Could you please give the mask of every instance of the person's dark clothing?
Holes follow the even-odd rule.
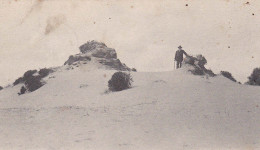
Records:
[[[183,60],[183,55],[184,53],[187,57],[187,53],[183,50],[177,50],[175,56],[175,60],[178,62],[182,62]]]
[[[178,62],[177,60],[177,69],[180,68],[181,68],[182,64],[182,62]]]
[[[183,53],[186,57],[187,55],[187,53],[183,50],[177,50],[175,55],[175,59],[177,62],[177,68],[181,68],[183,59]]]

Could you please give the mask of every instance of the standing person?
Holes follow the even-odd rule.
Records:
[[[183,53],[185,56],[189,56],[188,55],[182,48],[182,46],[179,46],[178,49],[175,54],[175,60],[177,63],[177,69],[180,68],[181,68],[183,59]]]

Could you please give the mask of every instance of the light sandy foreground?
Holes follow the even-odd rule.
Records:
[[[223,149],[250,149],[260,149],[260,87],[240,85],[220,76],[212,78],[191,75],[185,69],[168,72],[147,73],[137,72],[132,74],[134,81],[133,88],[121,92],[105,93],[107,89],[107,82],[115,71],[100,69],[87,65],[67,71],[64,67],[44,79],[48,83],[38,90],[21,96],[16,95],[22,85],[6,88],[0,92],[0,149],[67,149],[110,150],[162,150],[185,149]]]

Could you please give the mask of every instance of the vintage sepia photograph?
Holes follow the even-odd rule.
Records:
[[[260,150],[260,2],[256,0],[0,0],[0,150]]]

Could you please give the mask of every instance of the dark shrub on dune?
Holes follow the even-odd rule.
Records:
[[[34,74],[38,71],[36,70],[29,70],[23,74],[25,75],[23,76],[26,81],[27,78],[31,78],[29,77],[33,76],[33,74]]]
[[[222,75],[227,78],[234,82],[238,82],[236,80],[232,75],[232,74],[226,71],[222,71],[220,72],[221,74]]]
[[[23,83],[24,82],[23,77],[19,77],[18,80],[17,78],[13,84],[15,86],[19,84],[19,83]]]
[[[136,72],[137,72],[137,69],[136,68],[132,68],[131,71]]]
[[[23,77],[18,78],[13,84],[14,86],[19,84],[21,83],[25,85],[21,87],[19,95],[26,93],[26,91],[31,92],[32,92],[38,89],[44,85],[44,82],[42,82],[42,78],[46,77],[47,76],[54,71],[52,69],[42,68],[44,69],[40,69],[37,73],[37,70],[30,70],[25,72],[23,76]]]
[[[39,70],[39,75],[43,78],[49,75],[49,74],[53,72],[53,70],[52,69],[44,68]]]
[[[25,72],[23,76],[24,77],[19,77],[18,80],[17,78],[13,84],[14,86],[19,84],[22,83],[23,83],[35,73],[38,71],[36,70],[29,70]]]
[[[248,80],[247,84],[252,85],[256,85],[260,86],[260,68],[255,68],[250,76],[248,77],[249,81]]]
[[[23,85],[20,90],[20,93],[17,94],[20,95],[25,94],[25,93],[27,90]]]
[[[133,82],[131,75],[123,72],[117,72],[113,74],[111,79],[108,82],[108,86],[110,91],[121,91],[127,89],[131,87],[131,83]]]
[[[25,83],[26,88],[27,86],[28,91],[32,92],[38,89],[44,85],[41,81],[41,77],[39,76],[32,76],[26,80]]]

